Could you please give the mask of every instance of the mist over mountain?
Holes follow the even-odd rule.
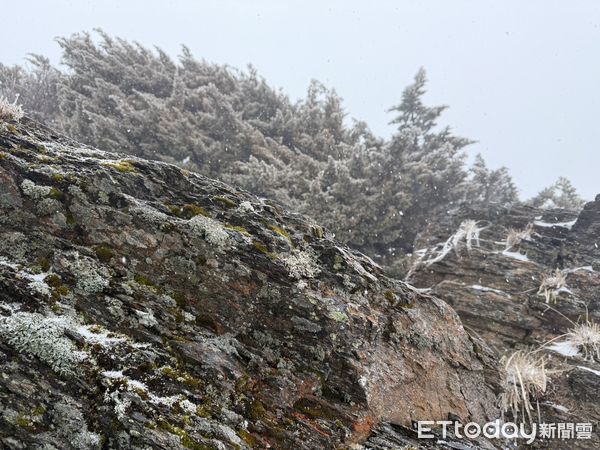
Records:
[[[54,67],[44,55],[30,55],[27,66],[0,66],[0,447],[12,450],[192,449],[197,450],[285,449],[409,450],[414,449],[598,448],[600,411],[600,196],[586,203],[564,176],[532,198],[522,199],[507,167],[490,168],[481,154],[466,162],[471,139],[457,135],[445,120],[446,106],[425,103],[428,82],[425,68],[417,69],[412,82],[388,109],[395,132],[387,139],[372,132],[367,123],[351,120],[337,91],[313,80],[304,98],[296,101],[269,85],[252,66],[240,69],[199,59],[185,46],[176,60],[162,51],[97,31],[59,38],[63,64]],[[503,429],[495,436],[466,434],[467,426],[480,431],[490,424]],[[522,435],[507,433],[509,425],[521,426]]]
[[[419,70],[396,104],[390,105],[390,119],[397,131],[387,140],[373,134],[366,123],[348,120],[340,97],[333,90],[313,80],[304,99],[293,103],[284,93],[269,86],[252,67],[242,70],[214,64],[195,58],[185,46],[176,61],[159,49],[152,49],[98,32],[98,40],[86,32],[57,40],[63,50],[61,69],[54,67],[41,55],[31,55],[29,67],[0,65],[0,95],[18,100],[32,116],[83,142],[105,149],[178,164],[182,167],[240,186],[259,196],[275,199],[287,207],[315,218],[335,232],[337,238],[383,262],[397,274],[402,273],[402,254],[411,251],[415,235],[430,221],[463,203],[512,204],[522,201],[507,168],[489,169],[480,154],[468,168],[465,150],[472,141],[456,135],[443,121],[444,106],[429,106],[422,101],[428,84],[424,68]],[[579,209],[583,203],[568,180],[562,178],[529,202],[535,204]]]

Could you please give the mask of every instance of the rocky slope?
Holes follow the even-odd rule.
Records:
[[[499,377],[495,361],[478,338],[468,336],[454,311],[439,299],[382,275],[382,270],[366,257],[339,245],[317,224],[236,189],[167,164],[127,158],[80,145],[25,118],[19,123],[0,123],[0,444],[7,449],[137,449],[342,448],[370,439],[371,448],[385,448],[385,442],[409,442],[396,431],[416,420],[456,419],[483,421],[498,417],[495,401]]]
[[[561,337],[578,323],[592,322],[600,323],[600,199],[599,195],[595,201],[588,203],[580,214],[559,210],[544,211],[524,206],[509,208],[496,207],[488,209],[466,207],[438,223],[431,225],[418,236],[412,271],[407,279],[414,285],[444,300],[456,310],[468,330],[482,337],[500,356],[518,349],[538,349],[546,357],[551,383],[542,401],[542,419],[548,422],[592,422],[595,430],[592,441],[568,441],[569,448],[599,448],[598,423],[600,419],[600,366],[598,359],[565,342],[568,337]],[[477,221],[478,240],[473,234],[468,250],[466,237],[462,236],[444,257],[440,258],[444,243],[452,243],[452,236],[469,221]],[[565,442],[544,443],[553,448],[565,448]]]

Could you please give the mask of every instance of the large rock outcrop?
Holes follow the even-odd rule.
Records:
[[[336,243],[321,227],[268,201],[167,164],[146,161],[82,146],[25,118],[19,123],[0,123],[0,444],[8,449],[179,448],[332,448],[372,439],[390,422],[409,427],[412,420],[457,418],[482,422],[497,417],[495,398],[498,375],[494,362],[481,342],[467,334],[454,311],[447,304],[404,283],[387,278],[371,260]]]
[[[591,422],[594,428],[593,439],[589,441],[568,441],[569,448],[599,448],[600,440],[597,429],[600,418],[600,361],[567,344],[565,335],[579,323],[600,323],[600,195],[595,201],[589,202],[579,214],[562,210],[541,210],[526,206],[481,208],[477,207],[464,207],[425,229],[417,239],[413,265],[408,280],[419,288],[444,300],[456,310],[468,330],[482,337],[500,355],[509,354],[516,349],[537,349],[540,355],[546,355],[551,384],[542,401],[542,419],[548,422]],[[456,244],[441,258],[443,247],[458,230],[468,228],[469,221],[476,221],[479,236],[472,235],[469,250],[465,236],[455,240]],[[548,444],[553,448],[565,448],[565,442],[558,441]],[[561,282],[553,285],[552,280]]]

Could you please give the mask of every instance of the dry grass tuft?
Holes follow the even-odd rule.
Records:
[[[547,383],[547,375],[544,357],[536,357],[534,352],[516,351],[509,357],[503,356],[500,361],[503,365],[506,371],[505,390],[500,397],[501,406],[503,413],[511,411],[515,423],[518,419],[519,414],[521,414],[521,420],[525,420],[525,415],[531,424],[532,421],[531,416],[531,412],[534,408],[531,402],[535,398],[546,391]]]
[[[443,259],[450,251],[454,250],[458,256],[458,249],[462,244],[463,240],[468,251],[472,250],[474,243],[478,248],[480,244],[479,239],[479,234],[484,228],[478,226],[478,222],[474,220],[465,220],[460,225],[457,231],[447,239],[437,256],[426,261],[424,265],[428,266]]]
[[[520,243],[524,240],[528,240],[531,236],[533,231],[533,226],[530,222],[524,230],[509,229],[507,237],[505,243],[505,250],[509,250],[514,247]]]
[[[566,275],[557,268],[553,275],[548,275],[543,279],[541,284],[538,290],[538,294],[543,293],[545,297],[547,303],[555,303],[558,295],[561,289],[566,287]]]
[[[576,347],[582,352],[586,360],[592,360],[595,358],[600,361],[600,326],[599,324],[588,321],[582,324],[577,324],[566,334],[567,342]]]

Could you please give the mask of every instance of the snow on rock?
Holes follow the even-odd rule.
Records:
[[[480,421],[497,415],[495,386],[486,376],[497,367],[482,345],[477,353],[454,311],[436,296],[424,296],[397,279],[385,277],[383,270],[367,257],[336,242],[331,235],[303,217],[220,182],[196,175],[172,165],[109,153],[82,146],[26,119],[9,132],[1,130],[0,185],[14,185],[14,203],[30,209],[39,204],[39,189],[26,182],[27,194],[17,188],[24,179],[35,180],[58,194],[43,215],[17,213],[0,200],[0,257],[0,361],[2,405],[25,414],[44,405],[44,426],[31,431],[8,425],[18,431],[18,448],[40,448],[49,441],[55,448],[72,448],[70,425],[54,414],[56,399],[67,399],[84,421],[105,432],[105,448],[206,448],[340,448],[349,444],[350,437],[363,441],[377,432],[369,428],[392,421],[409,427],[415,410],[424,417],[445,417],[448,412]],[[43,279],[52,288],[52,302],[26,288],[32,280],[18,274],[22,271],[38,279],[46,269],[52,275]],[[361,387],[360,376],[368,371],[378,376]],[[42,269],[37,258],[46,257],[50,267]],[[253,445],[241,441],[235,431],[240,431]],[[44,164],[30,164],[44,154]],[[300,281],[307,289],[295,289]]]
[[[501,290],[496,289],[476,284],[472,285],[471,284],[471,288],[477,290],[485,292],[492,292],[510,297],[510,294],[507,293]]]
[[[571,343],[567,341],[562,341],[564,342],[559,342],[547,347],[548,349],[567,357],[574,357],[580,355],[579,351],[577,347]]]
[[[556,223],[545,222],[540,220],[536,220],[533,222],[535,226],[544,227],[559,227],[569,229],[573,228],[572,227],[575,223],[577,219],[574,220],[566,222],[554,222]]]
[[[569,411],[569,409],[564,406],[550,402],[548,402],[544,404],[546,404],[556,410],[560,412],[568,413]]]
[[[528,257],[525,255],[518,252],[514,252],[505,250],[501,251],[502,255],[522,261],[526,262],[529,261]]]
[[[600,371],[596,370],[583,366],[578,366],[579,369],[585,370],[593,373],[598,376],[600,376]]]

